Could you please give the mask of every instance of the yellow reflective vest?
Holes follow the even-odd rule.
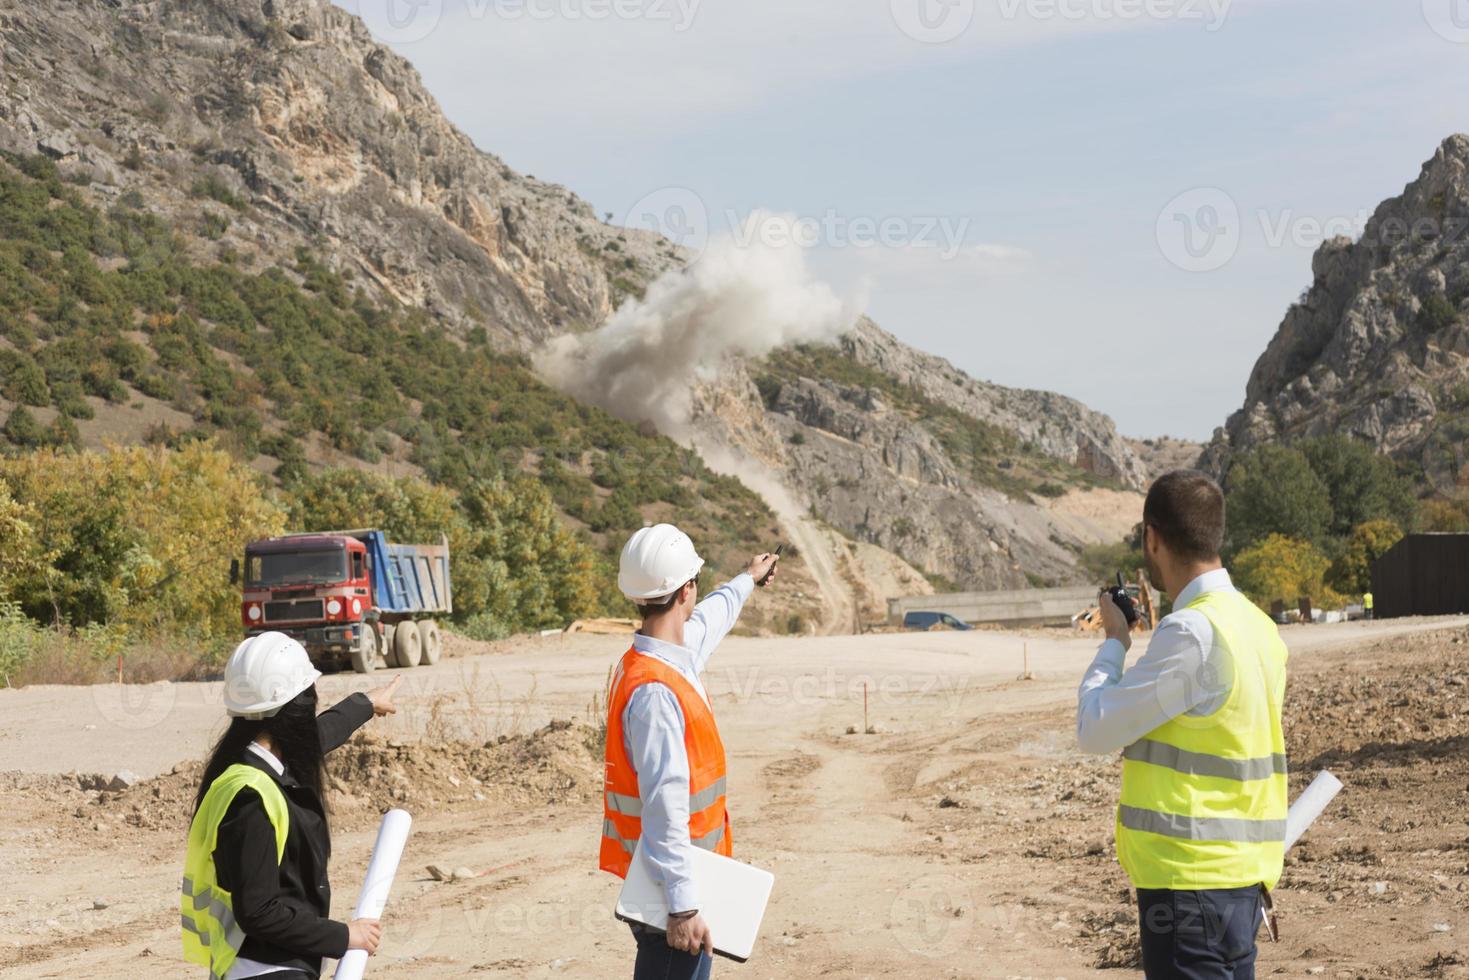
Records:
[[[1187,606],[1206,616],[1214,630],[1214,655],[1225,657],[1233,682],[1226,702],[1209,716],[1180,715],[1124,750],[1123,776],[1116,831],[1119,860],[1136,888],[1188,890],[1233,888],[1261,884],[1273,888],[1281,876],[1288,803],[1287,764],[1281,718],[1288,653],[1274,622],[1243,595],[1231,589],[1205,593]]]
[[[245,788],[253,789],[260,797],[275,832],[278,862],[283,856],[289,828],[289,814],[285,798],[279,786],[269,775],[251,766],[236,764],[228,768],[211,784],[191,824],[180,898],[182,936],[185,959],[209,969],[211,980],[222,980],[236,959],[245,935],[236,922],[229,892],[220,887],[216,879],[213,856],[219,827],[236,795]]]

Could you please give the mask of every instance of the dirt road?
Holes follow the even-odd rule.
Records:
[[[706,677],[732,757],[730,779],[736,853],[779,876],[760,947],[750,965],[718,964],[718,974],[752,977],[1124,977],[1136,949],[1125,881],[1111,853],[1111,819],[1119,765],[1075,752],[1072,711],[1075,685],[1094,643],[1062,634],[970,633],[727,641]],[[458,648],[436,667],[407,671],[402,714],[375,726],[334,760],[337,914],[349,912],[380,810],[395,803],[415,812],[416,829],[389,908],[386,943],[370,974],[381,977],[617,977],[629,974],[631,939],[610,915],[617,882],[594,869],[600,814],[595,702],[622,644],[617,638],[579,637]],[[1291,745],[1295,792],[1324,764],[1344,778],[1348,791],[1292,857],[1281,891],[1286,941],[1262,948],[1262,977],[1469,977],[1462,940],[1469,931],[1469,663],[1469,620],[1292,628]],[[0,972],[11,978],[192,977],[179,960],[175,895],[187,809],[201,755],[220,722],[218,684],[176,684],[135,689],[41,688],[0,692],[0,793],[9,817],[0,827],[6,901],[0,904]],[[126,792],[87,791],[70,772],[108,776],[126,767],[143,779]],[[422,870],[429,864],[475,871],[469,880],[437,882]],[[364,686],[361,677],[324,679],[325,698]],[[1026,642],[1035,680],[1016,680]],[[875,734],[861,734],[864,684]]]

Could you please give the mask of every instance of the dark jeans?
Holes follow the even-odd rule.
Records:
[[[634,925],[630,927],[637,942],[638,949],[634,970],[634,980],[709,980],[712,968],[712,958],[706,955],[693,955],[668,947],[665,933]]]
[[[1138,889],[1139,916],[1143,966],[1147,980],[1255,980],[1256,934],[1261,914],[1262,897],[1258,885],[1246,888],[1192,891]]]

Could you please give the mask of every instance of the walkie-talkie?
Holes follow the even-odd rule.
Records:
[[[771,567],[767,572],[756,584],[761,587],[765,586],[774,573],[777,562],[772,564]],[[780,543],[773,553],[778,560],[782,553],[784,548],[784,543]]]
[[[1118,572],[1117,577],[1117,585],[1106,590],[1111,597],[1114,603],[1123,613],[1129,626],[1135,625],[1140,618],[1134,602],[1126,590],[1122,574]]]

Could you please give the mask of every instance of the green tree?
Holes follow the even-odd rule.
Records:
[[[1386,519],[1404,527],[1412,522],[1416,503],[1411,486],[1399,473],[1394,462],[1365,442],[1340,435],[1304,440],[1298,446],[1313,470],[1327,489],[1331,500],[1332,516],[1327,531],[1330,536],[1344,540],[1353,533],[1353,529],[1368,522]]]
[[[1290,604],[1300,597],[1311,597],[1318,606],[1338,605],[1342,598],[1326,586],[1325,577],[1331,563],[1324,553],[1310,542],[1280,534],[1270,534],[1262,540],[1240,551],[1231,564],[1231,571],[1237,586],[1261,606],[1268,609],[1274,600],[1283,600]]]
[[[1340,555],[1332,565],[1328,575],[1328,583],[1335,589],[1349,596],[1355,596],[1371,589],[1370,571],[1372,562],[1383,555],[1404,537],[1404,531],[1396,522],[1389,520],[1376,520],[1363,523],[1353,529]]]
[[[51,402],[51,393],[47,383],[45,373],[31,356],[19,351],[7,351],[0,348],[0,374],[3,378],[3,392],[7,398],[18,403],[35,407],[48,406]]]
[[[594,612],[598,607],[599,577],[595,552],[563,526],[549,493],[535,480],[521,476],[479,481],[466,490],[463,500],[466,515],[477,536],[475,555],[486,584],[483,612],[499,622],[525,629],[565,626],[570,621]]]
[[[1299,449],[1266,443],[1238,456],[1227,475],[1229,552],[1236,554],[1274,534],[1286,535],[1309,542],[1318,547],[1324,545],[1333,519],[1330,491],[1313,469],[1305,455]]]
[[[12,444],[24,448],[32,448],[44,445],[48,438],[46,432],[28,409],[23,405],[17,405],[10,414],[3,428],[3,434]]]

